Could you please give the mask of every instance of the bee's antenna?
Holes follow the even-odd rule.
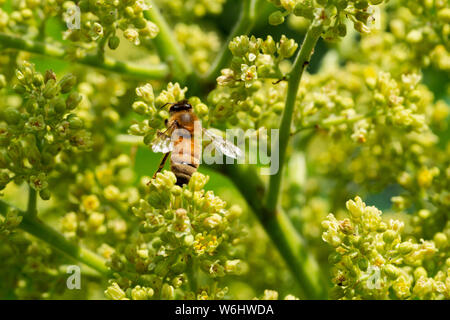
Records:
[[[173,105],[176,103],[172,103],[168,102],[169,103],[165,103],[162,107],[161,105],[160,110],[164,108],[165,106],[169,105]]]

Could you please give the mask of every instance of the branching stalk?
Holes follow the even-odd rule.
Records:
[[[303,292],[308,299],[322,299],[326,298],[326,285],[323,276],[320,272],[320,268],[315,259],[307,250],[303,240],[295,228],[287,215],[282,210],[278,211],[274,214],[266,209],[261,201],[266,195],[264,185],[253,168],[234,165],[223,165],[215,168],[228,176],[235,185],[259,220],[270,238],[280,253]]]
[[[281,181],[288,143],[291,135],[291,126],[294,110],[297,94],[302,76],[305,69],[309,63],[310,58],[313,52],[315,46],[321,34],[322,26],[316,26],[313,22],[305,37],[301,48],[297,55],[292,68],[288,76],[288,88],[284,111],[283,112],[280,125],[279,146],[279,168],[278,172],[270,177],[269,185],[266,202],[266,209],[272,213],[276,212],[281,185]]]
[[[106,57],[103,59],[99,59],[98,55],[88,55],[74,61],[77,63],[82,64],[97,68],[131,76],[138,78],[161,80],[166,78],[169,74],[169,67],[165,64],[161,64],[149,66],[145,66],[129,63],[122,62]],[[67,56],[65,51],[63,48],[36,41],[20,38],[16,36],[4,33],[0,33],[0,47],[7,48],[12,48],[33,53],[39,54],[58,59],[66,60]]]
[[[350,117],[352,118],[341,116],[337,117],[309,123],[300,127],[291,133],[291,136],[295,135],[303,131],[316,128],[319,129],[326,129],[332,126],[335,126],[343,124],[351,124],[366,118],[369,116],[367,115],[356,115],[358,116]]]
[[[30,217],[27,213],[22,211],[23,219],[18,227],[48,244],[59,251],[76,260],[92,268],[102,274],[109,275],[110,272],[105,263],[104,259],[87,249],[83,248],[76,244],[70,242],[61,234],[49,226],[41,222],[35,217]],[[1,200],[0,199],[0,212],[4,213],[12,206]]]

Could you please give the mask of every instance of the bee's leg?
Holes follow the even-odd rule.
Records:
[[[178,128],[179,124],[178,121],[174,120],[171,125],[171,126],[167,128],[167,129],[162,132],[158,130],[158,133],[159,135],[166,134],[172,130],[176,128]],[[167,127],[168,121],[168,119],[165,120],[165,124]]]
[[[160,164],[157,171],[154,174],[152,178],[153,179],[155,179],[157,174],[157,173],[161,172],[164,167],[165,164],[170,153],[169,151],[168,153],[164,154],[164,155]]]
[[[275,85],[283,81],[287,81],[287,77],[285,76],[281,77],[283,78],[277,80],[277,81],[271,83]]]

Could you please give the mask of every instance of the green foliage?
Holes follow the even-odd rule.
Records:
[[[57,164],[57,157],[71,156],[69,154],[89,150],[92,144],[89,133],[83,127],[83,121],[75,114],[71,112],[81,102],[81,96],[76,92],[71,92],[72,88],[77,80],[73,75],[69,74],[57,81],[56,76],[52,71],[48,71],[45,76],[35,71],[34,66],[25,62],[16,72],[17,82],[14,86],[14,90],[23,97],[23,103],[19,108],[11,107],[4,109],[2,113],[3,126],[2,131],[2,170],[3,180],[1,185],[2,189],[11,181],[18,183],[25,181],[34,189],[39,192],[42,198],[46,201],[49,197],[47,177]]]

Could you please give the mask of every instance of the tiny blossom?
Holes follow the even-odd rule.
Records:
[[[196,254],[201,255],[207,253],[212,254],[215,249],[219,244],[217,240],[217,236],[213,235],[209,236],[206,236],[202,234],[198,234],[195,236],[195,240],[193,244]]]
[[[89,195],[82,198],[82,207],[88,212],[97,210],[99,207],[100,203],[96,195]]]

